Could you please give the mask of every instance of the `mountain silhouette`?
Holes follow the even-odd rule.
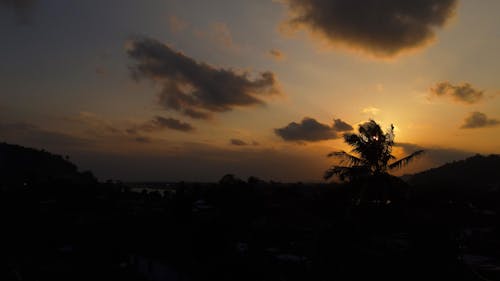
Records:
[[[0,171],[2,183],[12,185],[23,185],[35,183],[40,183],[57,180],[61,180],[75,183],[80,182],[91,182],[96,180],[90,172],[79,172],[77,166],[61,156],[50,153],[44,150],[40,150],[4,143],[0,143]]]
[[[413,175],[406,175],[402,178],[413,186],[438,186],[442,188],[470,188],[475,190],[496,191],[500,188],[500,177],[498,172],[500,171],[500,155],[494,155],[484,156],[478,154],[463,160],[451,162],[437,168],[430,169]]]

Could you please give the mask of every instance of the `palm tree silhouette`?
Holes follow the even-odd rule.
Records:
[[[324,178],[329,179],[336,175],[343,181],[347,178],[351,181],[362,177],[383,175],[388,174],[389,170],[400,168],[405,166],[417,157],[423,154],[424,150],[418,150],[410,155],[398,160],[391,154],[395,136],[393,125],[384,133],[379,125],[374,120],[370,120],[358,126],[358,134],[349,133],[344,135],[344,141],[353,148],[350,152],[340,151],[332,152],[327,155],[329,157],[334,157],[340,160],[339,165],[332,165],[324,174]]]

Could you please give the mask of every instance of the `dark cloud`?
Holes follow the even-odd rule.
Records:
[[[477,102],[484,98],[483,91],[479,90],[473,88],[471,84],[467,83],[463,83],[459,85],[454,85],[447,81],[442,82],[438,82],[435,86],[431,88],[431,96],[436,96],[438,97],[447,96],[451,98],[455,101],[468,104],[472,104]]]
[[[189,109],[184,109],[183,113],[188,116],[195,119],[210,119],[211,117],[211,113],[205,112],[187,108]]]
[[[496,119],[489,118],[486,114],[479,112],[472,112],[470,115],[465,118],[464,123],[461,127],[463,129],[467,129],[480,128],[496,126],[500,125],[500,121]]]
[[[271,72],[262,72],[257,78],[252,80],[247,72],[239,73],[231,69],[216,68],[203,62],[199,62],[181,53],[176,51],[154,39],[143,38],[132,41],[127,51],[130,58],[134,59],[137,63],[130,68],[135,79],[147,78],[162,84],[159,101],[167,109],[175,110],[193,118],[208,119],[215,112],[224,112],[229,111],[238,106],[247,106],[264,104],[262,97],[280,93],[279,92],[275,75]]]
[[[157,116],[152,122],[152,125],[157,127],[160,128],[167,128],[186,132],[193,131],[194,127],[188,123],[172,118],[166,118]]]
[[[339,131],[345,131],[348,125],[352,130],[352,127],[339,119],[336,119],[334,125],[332,126],[320,123],[314,119],[306,117],[299,123],[293,122],[282,128],[278,128],[274,130],[275,134],[276,134],[286,141],[307,141],[312,142],[325,140],[338,138],[339,137],[337,133]],[[343,129],[338,131],[338,128]]]
[[[448,19],[453,16],[458,0],[420,0],[416,1],[390,0],[285,0],[292,12],[292,17],[289,21],[290,26],[303,26],[316,34],[320,34],[333,43],[338,43],[366,51],[377,56],[387,57],[395,55],[405,50],[423,46],[434,38],[436,29],[444,26]]]
[[[134,139],[136,142],[143,143],[150,143],[152,141],[149,137],[139,136]]]
[[[4,8],[11,9],[15,14],[17,23],[22,24],[28,24],[32,22],[33,12],[34,7],[37,0],[0,0],[0,8]]]
[[[347,123],[343,121],[340,119],[334,119],[333,129],[337,131],[338,132],[349,131],[353,130],[353,127]]]
[[[183,132],[190,132],[196,130],[191,124],[172,118],[166,118],[159,116],[157,116],[152,119],[142,124],[133,126],[129,128],[124,131],[127,135],[132,136],[134,141],[140,143],[151,143],[152,139],[144,134],[160,131],[167,129],[175,130]]]
[[[244,141],[239,139],[231,139],[230,142],[230,144],[237,146],[246,146],[249,144]]]
[[[248,146],[250,145],[255,146],[259,146],[260,144],[256,141],[252,141],[250,142],[244,141],[240,139],[231,139],[229,143],[232,145],[237,146]]]
[[[281,61],[279,60],[284,60],[286,56],[285,55],[283,52],[277,49],[271,49],[269,52],[270,56],[276,60]]]
[[[160,131],[166,129],[179,130],[177,131],[188,132],[193,131],[195,128],[191,124],[172,118],[165,118],[160,116],[156,116],[151,120],[143,124],[127,129],[126,132],[130,134],[136,134],[140,132],[151,132]]]
[[[124,130],[109,120],[98,115],[98,114],[91,112],[80,112],[78,115],[65,117],[63,120],[73,123],[74,128],[80,128],[85,135],[89,137],[96,138],[101,140],[109,138],[122,138],[126,137],[134,131],[132,128]]]
[[[85,136],[96,138],[102,143],[106,142],[106,140],[121,141],[127,140],[142,143],[148,143],[152,142],[151,133],[166,130],[175,130],[183,132],[190,132],[196,129],[190,124],[170,117],[166,118],[160,116],[156,116],[149,120],[140,123],[130,124],[126,127],[118,126],[94,113],[90,112],[80,112],[78,116],[65,118],[66,121],[75,122],[82,129]]]

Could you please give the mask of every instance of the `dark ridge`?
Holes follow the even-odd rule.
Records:
[[[409,185],[398,178],[387,174],[377,174],[342,183],[286,183],[266,182],[254,176],[244,180],[227,173],[218,183],[138,183],[134,185],[110,181],[105,182],[89,181],[91,173],[80,173],[75,165],[63,157],[43,151],[0,143],[0,219],[4,236],[0,240],[0,280],[119,280],[123,281],[166,280],[206,281],[211,280],[281,280],[286,281],[365,280],[382,278],[386,280],[500,280],[497,269],[500,259],[499,190],[470,188],[441,190],[438,181],[453,177],[459,180],[474,179],[478,182],[494,182],[500,156],[477,156],[416,175],[415,179],[429,174],[431,184]]]
[[[494,155],[484,156],[478,154],[463,160],[448,163],[440,167],[431,169],[412,175],[403,176],[405,180],[412,185],[416,186],[433,185],[440,185],[446,187],[461,187],[490,188],[498,188],[500,184],[500,155]]]
[[[22,185],[47,182],[57,180],[62,180],[72,182],[95,181],[94,176],[89,172],[79,172],[77,166],[70,162],[67,155],[64,159],[62,156],[50,153],[44,150],[40,150],[4,143],[0,143],[0,169],[2,184],[7,185]]]

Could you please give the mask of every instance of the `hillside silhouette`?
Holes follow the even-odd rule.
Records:
[[[498,280],[500,276],[497,268],[500,257],[499,191],[494,185],[498,156],[477,156],[414,175],[408,183],[387,174],[343,183],[281,183],[264,181],[254,176],[245,181],[232,174],[224,175],[218,183],[157,183],[153,186],[109,181],[99,182],[88,172],[80,172],[68,159],[48,152],[2,143],[0,152],[2,173],[0,195],[0,216],[4,237],[0,242],[0,280],[243,280],[363,280],[377,278],[393,280]],[[397,195],[383,202],[376,193],[361,204],[357,200],[360,189],[375,190],[380,187],[396,191]]]
[[[445,164],[439,167],[430,169],[413,175],[408,175],[403,178],[411,184],[417,186],[424,186],[429,185],[450,188],[463,188],[486,189],[493,189],[498,190],[500,187],[500,155],[495,155],[483,156],[479,154],[466,159]]]
[[[59,155],[53,154],[44,150],[40,150],[4,143],[0,143],[0,170],[2,174],[0,184],[8,185],[23,185],[46,182],[58,180],[73,182],[91,182],[96,180],[90,172],[79,172],[77,166],[66,159]]]

